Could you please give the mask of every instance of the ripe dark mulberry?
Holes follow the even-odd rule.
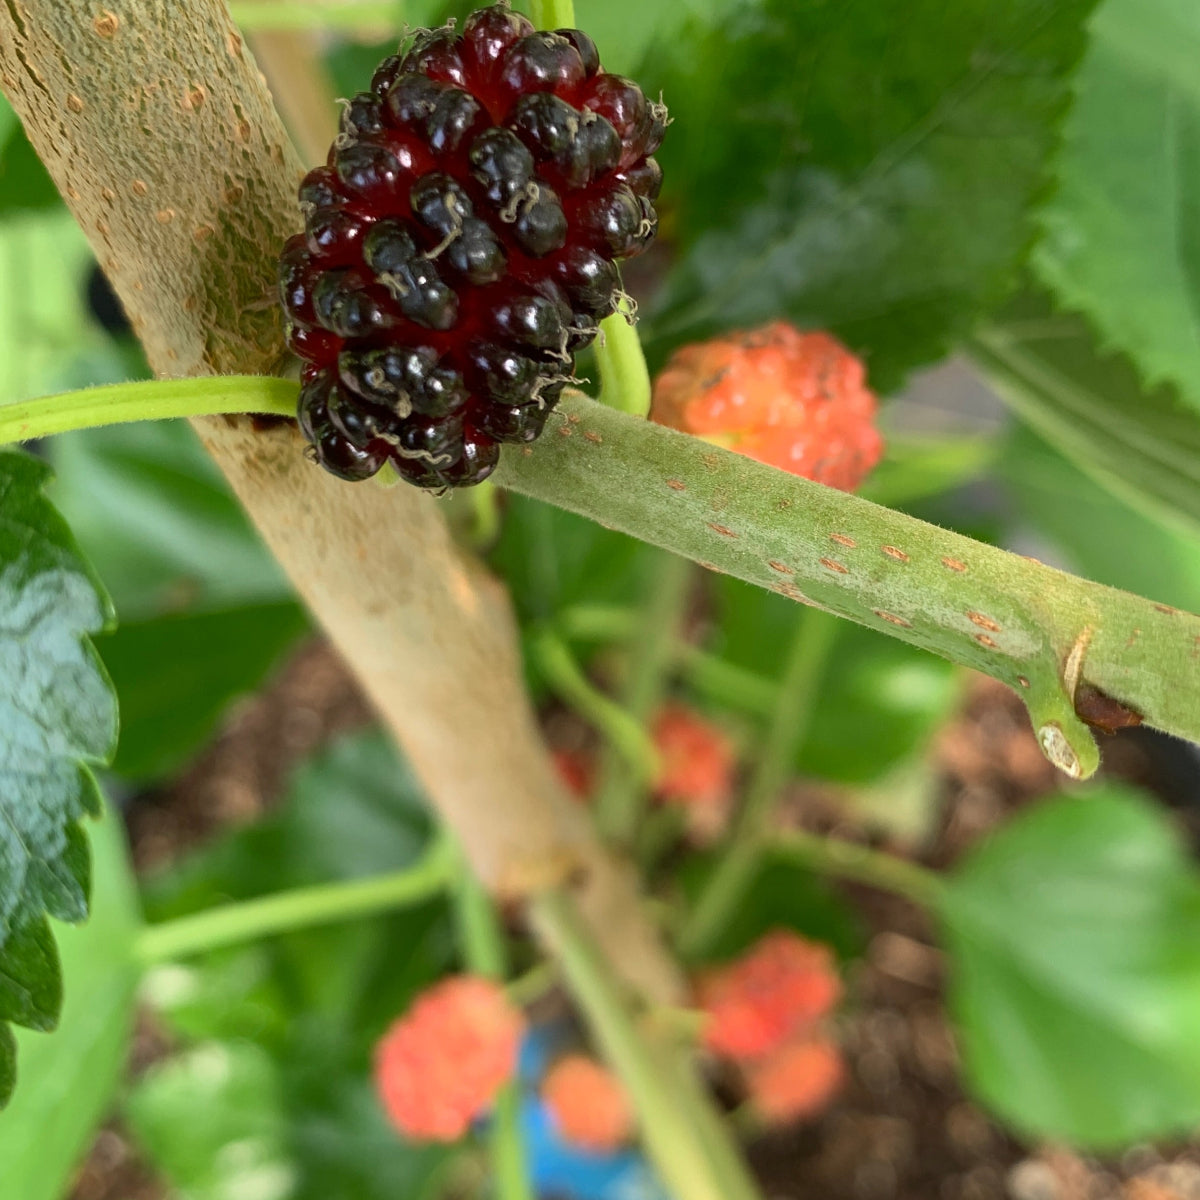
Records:
[[[602,72],[594,42],[577,29],[537,33],[527,19],[500,3],[472,14],[461,29],[421,30],[408,47],[379,65],[367,90],[349,101],[327,163],[310,171],[299,190],[306,230],[285,245],[279,276],[291,349],[305,361],[298,419],[316,460],[341,479],[367,479],[390,460],[405,480],[435,490],[480,482],[495,469],[501,443],[526,443],[538,437],[574,369],[574,353],[594,340],[598,322],[615,311],[621,288],[616,261],[641,252],[654,236],[661,172],[653,158],[666,126],[665,110],[627,79]]]

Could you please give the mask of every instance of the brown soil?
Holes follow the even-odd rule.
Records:
[[[1143,1146],[1115,1163],[1084,1159],[1060,1148],[1021,1147],[963,1095],[958,1083],[957,1055],[941,1003],[942,962],[924,915],[901,899],[862,888],[846,889],[871,932],[867,953],[852,974],[841,1036],[850,1070],[844,1093],[824,1114],[806,1124],[756,1138],[750,1156],[770,1200],[1200,1200],[1200,1144],[1169,1153]],[[230,824],[252,821],[277,800],[290,767],[332,736],[369,721],[368,707],[335,654],[319,641],[306,645],[263,693],[235,710],[210,748],[171,789],[135,800],[128,817],[136,860],[142,869],[163,864]],[[1003,687],[981,678],[972,682],[962,714],[940,734],[934,754],[945,802],[936,835],[921,857],[932,865],[944,865],[1018,808],[1055,785],[1054,774],[1040,755],[1019,700]],[[121,1129],[112,1126],[100,1134],[70,1200],[166,1200],[167,1191],[148,1174]],[[1168,802],[1186,798],[1187,790],[1161,752],[1135,732],[1110,740],[1105,755],[1108,770],[1156,789]],[[812,795],[798,806],[806,825],[856,834],[825,800]]]

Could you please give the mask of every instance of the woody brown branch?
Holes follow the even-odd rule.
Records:
[[[302,169],[241,35],[218,0],[0,0],[0,82],[124,305],[155,372],[162,376],[280,372],[286,363],[274,294],[275,255],[300,222],[295,193]],[[630,877],[605,854],[580,811],[566,798],[546,756],[521,679],[515,629],[503,589],[454,545],[435,500],[410,489],[341,484],[306,463],[293,427],[256,433],[245,419],[215,418],[195,422],[200,435],[307,604],[347,660],[412,763],[435,807],[460,839],[475,870],[495,895],[514,899],[574,879],[598,937],[634,983],[665,1000],[678,993],[677,973],[641,912]]]

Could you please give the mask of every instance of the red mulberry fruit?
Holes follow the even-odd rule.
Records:
[[[299,423],[320,465],[346,480],[367,479],[390,460],[407,481],[435,490],[480,482],[496,467],[500,444],[535,440],[573,372],[575,352],[592,342],[600,320],[614,312],[620,285],[616,261],[641,252],[654,236],[661,173],[653,158],[666,126],[665,112],[630,81],[601,71],[594,42],[579,30],[536,32],[528,20],[499,4],[472,14],[458,34],[451,28],[420,31],[407,50],[382,62],[368,90],[349,100],[328,163],[309,172],[299,192],[307,226],[284,247],[279,274],[290,347],[303,361]]]
[[[809,1033],[837,1004],[843,991],[830,948],[783,929],[766,934],[744,955],[729,964],[707,971],[697,983],[701,1006],[709,1017],[704,1042],[716,1053],[735,1060],[755,1059],[772,1053],[797,1036]]]
[[[514,1077],[524,1022],[521,1013],[510,1005],[501,986],[486,978],[462,975],[449,977],[420,995],[410,1010],[393,1024],[375,1049],[375,1077],[377,1090],[386,1112],[397,1129],[413,1140],[452,1141],[464,1135],[473,1120],[487,1111],[503,1086]]]
[[[683,347],[670,360],[655,383],[651,417],[654,421],[687,432],[797,475],[847,491],[855,490],[880,459],[885,445],[875,424],[877,400],[866,386],[864,364],[827,332],[801,332],[780,320],[754,331],[734,334]]]
[[[629,1100],[619,1080],[603,1066],[585,1055],[570,1054],[556,1062],[547,1073],[542,1085],[542,1096],[559,1135],[568,1144],[597,1155],[614,1154],[632,1137],[634,1120]]]

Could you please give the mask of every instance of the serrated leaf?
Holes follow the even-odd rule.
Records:
[[[1008,404],[1047,441],[1101,486],[1155,520],[1168,523],[1191,535],[1200,534],[1200,417],[1186,407],[1177,391],[1166,387],[1150,390],[1143,386],[1131,361],[1121,355],[1099,351],[1087,323],[1078,316],[1055,312],[1046,296],[1030,291],[1017,298],[972,338],[971,349],[975,362]]]
[[[48,916],[72,923],[87,917],[90,876],[89,853],[80,818],[100,812],[99,792],[86,764],[106,761],[116,736],[116,710],[112,690],[86,636],[104,629],[112,614],[108,601],[80,554],[67,527],[42,492],[49,468],[24,454],[5,451],[0,453],[0,745],[0,1019],[40,1029],[54,1028],[61,1004],[61,975]],[[0,1042],[0,1080],[12,1074],[11,1048]]]
[[[21,1055],[21,1084],[9,1109],[0,1118],[0,1195],[25,1200],[60,1200],[80,1158],[107,1113],[122,1075],[132,1030],[136,984],[141,971],[131,952],[140,923],[135,883],[127,855],[120,819],[110,813],[94,829],[95,893],[92,916],[83,928],[58,931],[67,991],[60,1027],[52,1034],[20,1032],[16,1039]]]
[[[1200,1119],[1200,878],[1180,837],[1153,803],[1134,790],[1110,784],[1080,796],[1050,799],[1023,814],[974,851],[948,877],[941,909],[951,960],[951,1001],[969,1082],[979,1097],[1021,1132],[1085,1147],[1109,1148],[1194,1127]]]
[[[674,209],[687,252],[668,285],[664,311],[653,315],[652,333],[672,343],[785,315],[803,325],[831,329],[866,356],[875,386],[890,391],[908,369],[935,358],[1003,293],[1031,237],[1027,210],[1044,183],[1045,165],[1067,97],[1067,77],[1084,44],[1083,24],[1094,0],[970,0],[948,6],[937,0],[897,0],[851,6],[837,0],[768,0],[756,9],[737,9],[719,29],[680,39],[649,62],[649,91],[662,89],[676,119],[659,154],[666,172],[666,211]]]
[[[1068,120],[1058,170],[1060,184],[1042,217],[1045,235],[1032,260],[1036,273],[1064,302],[1089,314],[1106,341],[1130,354],[1150,382],[1176,382],[1189,404],[1200,409],[1200,94],[1195,63],[1200,56],[1200,9],[1190,0],[1106,0],[1091,22],[1092,43],[1078,76],[1076,100]]]

